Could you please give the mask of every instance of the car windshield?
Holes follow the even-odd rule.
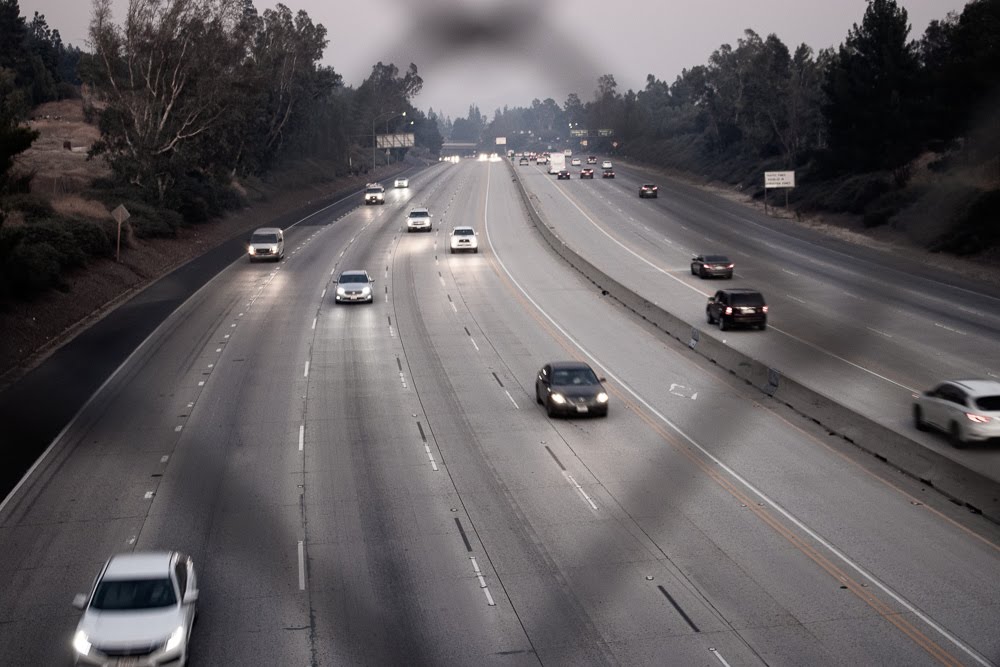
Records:
[[[366,275],[362,274],[345,274],[347,275],[342,275],[339,282],[342,283],[368,283],[369,279]]]
[[[269,243],[273,244],[278,242],[278,238],[276,234],[266,234],[254,233],[251,239],[251,243]]]
[[[708,255],[704,257],[704,262],[723,263],[728,263],[729,259],[725,256],[717,255]]]
[[[429,213],[425,211],[412,211],[409,215],[409,217],[414,218],[422,218],[429,217]]]
[[[735,306],[761,306],[764,304],[762,296],[758,294],[733,294],[731,297],[731,304]]]
[[[554,369],[552,377],[552,384],[557,386],[578,385],[594,385],[599,384],[599,380],[591,369],[587,368],[579,368],[577,369]]]
[[[455,229],[453,233],[456,235],[466,236],[466,235],[470,236],[474,234],[474,231],[471,229]]]
[[[377,194],[382,193],[382,188],[378,187],[372,187],[366,189],[366,194]]]
[[[1000,395],[994,395],[990,396],[983,396],[975,399],[976,408],[986,411],[1000,411]]]
[[[176,604],[177,600],[172,582],[169,578],[155,579],[123,580],[105,580],[100,583],[95,592],[91,605],[95,609],[106,611],[148,609],[168,607]]]

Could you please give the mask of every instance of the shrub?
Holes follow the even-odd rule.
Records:
[[[52,218],[56,214],[49,200],[43,198],[37,195],[29,194],[16,194],[5,198],[5,206],[11,210],[20,211],[24,216],[25,220],[29,221]]]
[[[29,244],[22,243],[16,245],[5,259],[3,271],[11,293],[16,296],[26,298],[52,287],[61,286],[61,268],[58,250],[50,244],[45,242]]]
[[[78,246],[82,252],[91,257],[112,257],[115,251],[116,225],[113,221],[106,223],[79,220],[81,221],[70,221],[68,227]]]
[[[1000,225],[996,224],[1000,216],[1000,189],[982,193],[957,219],[949,231],[939,237],[932,245],[931,250],[950,252],[960,255],[972,255],[1000,245]]]

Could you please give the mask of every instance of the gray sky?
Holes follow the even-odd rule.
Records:
[[[569,92],[577,92],[584,101],[592,96],[599,74],[613,73],[621,90],[644,88],[647,73],[671,82],[683,68],[705,63],[710,53],[723,43],[735,44],[747,27],[764,36],[774,31],[791,50],[802,41],[817,49],[840,44],[853,23],[860,22],[867,4],[866,0],[700,0],[637,0],[618,2],[591,0],[285,0],[290,9],[305,9],[313,20],[326,26],[330,43],[323,59],[351,84],[358,85],[377,61],[395,62],[401,71],[414,61],[426,84],[414,104],[425,110],[430,107],[453,117],[465,116],[470,102],[490,117],[496,107],[528,105],[533,98],[553,97],[561,105]],[[30,18],[35,10],[45,15],[50,26],[59,30],[65,42],[85,46],[91,3],[87,0],[19,0],[22,13]],[[929,22],[963,7],[966,0],[901,0],[912,25],[911,38],[920,37]],[[113,0],[117,18],[122,16],[129,0]],[[254,0],[259,12],[276,4],[268,0]]]

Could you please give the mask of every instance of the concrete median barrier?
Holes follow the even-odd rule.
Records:
[[[735,375],[773,400],[781,403],[826,429],[833,436],[839,437],[976,513],[980,513],[992,521],[1000,523],[1000,484],[961,464],[931,450],[902,434],[875,422],[772,368],[734,349],[632,291],[579,255],[544,222],[514,167],[508,163],[531,222],[553,251],[605,295],[697,354]]]

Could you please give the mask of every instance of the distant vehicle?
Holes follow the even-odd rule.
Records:
[[[639,193],[639,198],[658,198],[658,187],[654,184],[644,184],[640,186]]]
[[[431,221],[432,216],[427,208],[419,207],[411,210],[407,216],[406,221],[407,232],[420,231],[430,232],[432,228]]]
[[[173,551],[123,553],[111,557],[98,575],[90,594],[78,594],[73,601],[74,606],[83,611],[72,641],[76,664],[91,665],[182,665],[186,663],[191,632],[196,615],[196,604],[199,594],[193,561],[187,556]]]
[[[450,241],[450,251],[452,254],[462,251],[471,251],[478,254],[478,239],[474,228],[470,226],[456,226],[453,229]]]
[[[724,331],[735,325],[743,325],[756,326],[762,330],[766,329],[768,308],[762,294],[757,290],[746,288],[731,288],[717,291],[708,301],[706,309],[707,320],[709,324],[718,324],[720,330]]]
[[[573,151],[570,149],[564,149],[563,154],[566,157],[570,157],[573,155]]]
[[[615,173],[613,169],[607,168],[608,169],[603,169],[602,174],[602,178],[611,178],[611,179],[615,178]]]
[[[335,293],[335,303],[360,302],[373,303],[374,299],[373,293],[374,279],[370,277],[366,270],[347,270],[342,272],[338,278]]]
[[[549,163],[549,158],[543,155],[539,156],[537,156],[536,161],[536,165],[544,165]]]
[[[572,158],[571,162],[571,166],[581,166],[582,163],[580,158]]]
[[[557,153],[551,155],[548,164],[548,174],[557,174],[562,170],[566,170],[566,160],[565,156]]]
[[[613,165],[611,161],[609,160],[604,160],[601,165],[602,170],[603,169],[612,169]]]
[[[699,255],[692,258],[690,268],[692,275],[696,275],[702,278],[713,277],[722,277],[728,279],[733,277],[734,264],[727,256],[721,255]]]
[[[596,156],[587,156],[587,164],[596,164],[598,160]]]
[[[565,361],[546,364],[538,373],[536,380],[536,403],[545,406],[548,415],[552,417],[558,414],[571,415],[590,415],[607,417],[609,397],[602,383],[606,380],[598,377],[591,367],[583,362]]]
[[[521,157],[519,160],[519,166],[529,166],[529,159],[526,157]]]
[[[580,172],[580,179],[594,179],[594,170],[591,168],[583,168]]]
[[[569,171],[565,169],[558,171],[557,180],[570,180],[571,177]]]
[[[402,177],[400,178],[396,178],[394,182],[394,188],[408,188],[408,178]]]
[[[913,406],[914,427],[922,431],[934,428],[948,434],[950,443],[957,448],[961,448],[972,442],[1000,438],[1000,382],[987,380],[955,380],[941,383],[933,389],[917,396]]]
[[[259,260],[269,260],[280,261],[283,256],[284,243],[283,238],[283,232],[280,228],[272,227],[257,228],[252,234],[248,242],[248,255],[250,263]]]
[[[364,199],[366,205],[373,204],[384,204],[384,187],[377,183],[368,183],[366,187]]]

